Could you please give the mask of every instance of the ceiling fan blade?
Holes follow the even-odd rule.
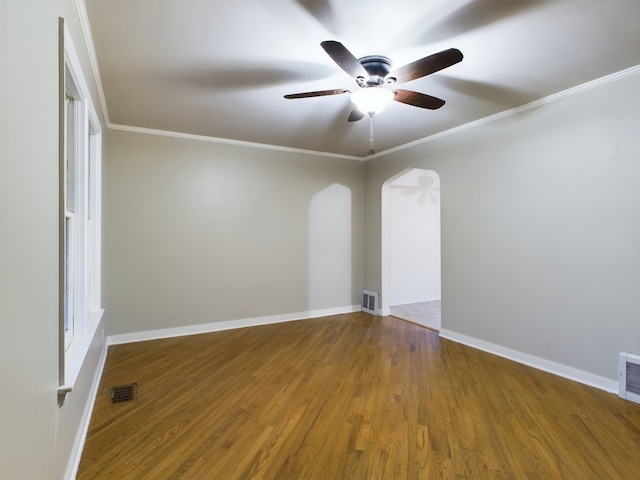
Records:
[[[330,90],[316,91],[291,94],[284,95],[284,98],[291,99],[305,98],[322,96],[337,95],[351,92],[351,90],[345,89],[332,89]]]
[[[365,114],[357,108],[354,108],[350,113],[348,118],[348,122],[355,122],[360,120],[364,118]]]
[[[395,94],[393,98],[395,101],[409,105],[434,110],[440,108],[445,104],[445,101],[436,97],[413,91],[400,89],[394,92]]]
[[[463,54],[458,49],[452,48],[428,56],[410,63],[390,72],[387,78],[395,78],[397,82],[405,82],[419,78],[436,72],[460,62],[463,58]]]
[[[332,59],[347,73],[354,78],[362,77],[366,79],[369,77],[368,73],[354,55],[340,42],[330,40],[321,42],[321,46]]]

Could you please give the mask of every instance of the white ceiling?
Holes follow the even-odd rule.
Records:
[[[353,123],[346,122],[351,108],[349,94],[290,100],[282,98],[287,93],[357,87],[354,81],[332,61],[320,46],[321,40],[339,40],[357,57],[374,54],[390,57],[395,67],[454,46],[465,54],[462,63],[401,86],[438,97],[448,102],[435,112],[394,102],[375,118],[375,144],[379,152],[497,113],[640,64],[640,1],[636,0],[334,0],[85,0],[110,124],[183,133],[359,157],[368,155],[369,119]]]

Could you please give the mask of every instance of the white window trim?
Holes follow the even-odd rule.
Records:
[[[65,98],[67,87],[71,85],[77,104],[83,110],[76,116],[86,127],[76,144],[82,153],[83,159],[79,174],[82,175],[84,192],[78,200],[78,208],[74,215],[83,219],[76,224],[81,230],[75,239],[82,243],[79,256],[74,263],[76,270],[76,293],[79,299],[73,304],[77,310],[73,338],[66,340],[64,324],[65,301],[64,244],[65,199],[64,150],[61,146],[61,173],[60,186],[61,190],[60,275],[60,358],[59,391],[65,393],[71,390],[74,385],[103,315],[104,311],[101,305],[101,184],[102,177],[101,164],[101,126],[69,30],[61,18],[61,57],[60,66],[61,84],[60,88],[61,102]],[[64,112],[61,112],[61,138],[64,142]]]

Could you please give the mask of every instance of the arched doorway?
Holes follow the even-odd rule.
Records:
[[[387,180],[382,187],[382,282],[381,309],[385,312],[439,331],[441,321],[440,312],[441,289],[440,216],[440,178],[435,171],[413,168],[403,171]]]

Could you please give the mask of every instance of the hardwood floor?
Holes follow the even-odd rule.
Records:
[[[82,479],[328,479],[640,479],[640,406],[603,392],[438,337],[435,332],[398,319],[359,313],[110,347],[77,478]],[[139,383],[139,401],[110,405],[109,387],[132,382]]]

